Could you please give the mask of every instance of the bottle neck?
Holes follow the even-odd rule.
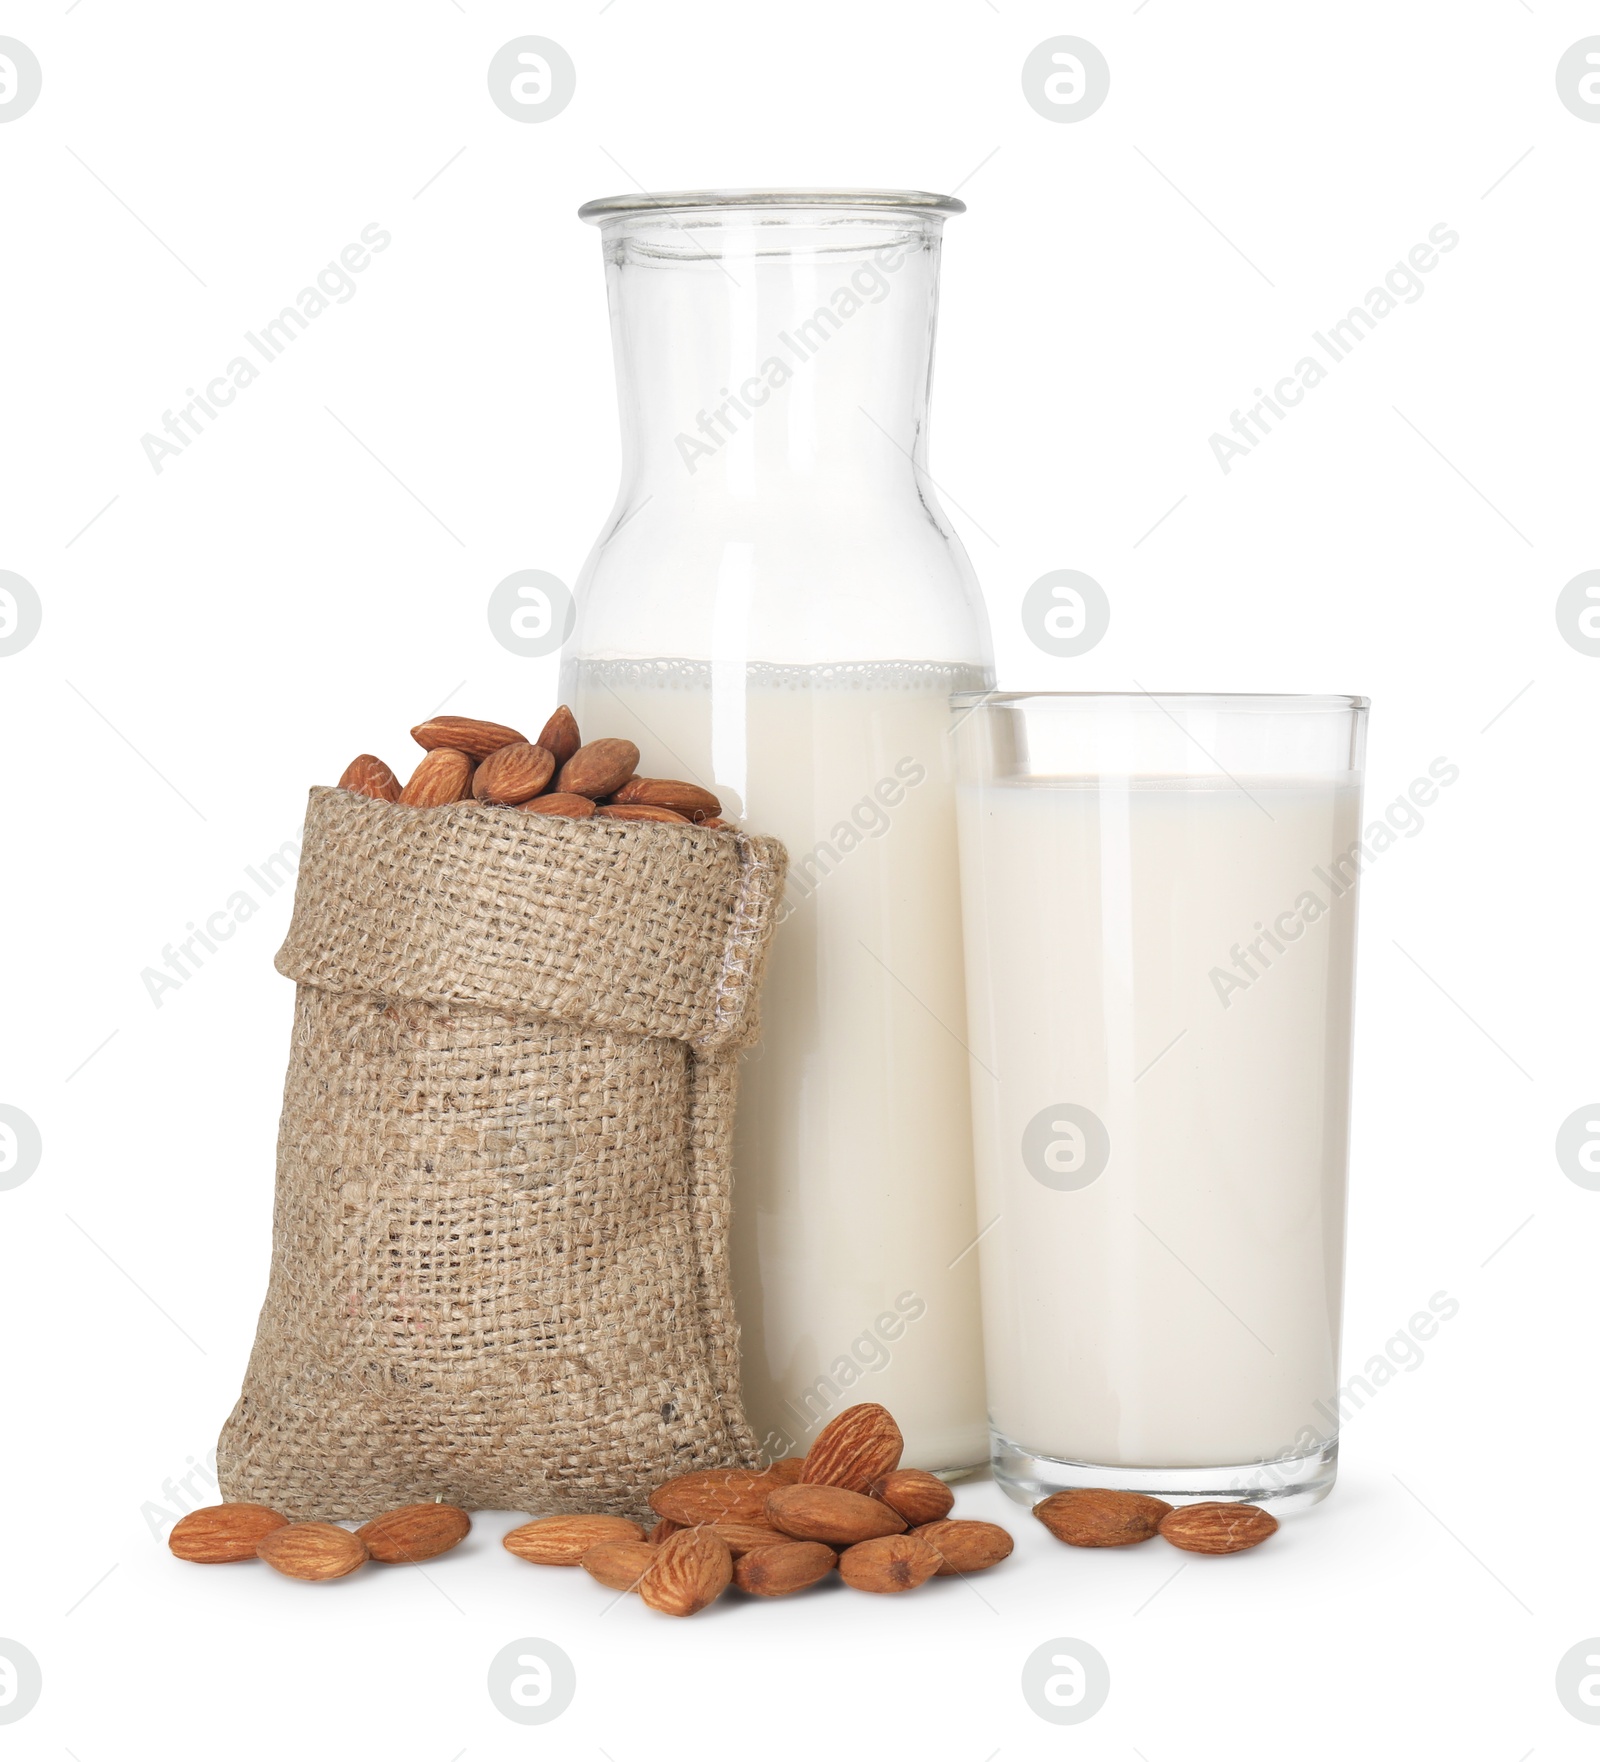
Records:
[[[713,225],[688,226],[663,215],[635,215],[606,226],[605,247],[623,441],[623,503],[636,507],[650,497],[700,504],[783,501],[827,507],[918,494],[917,472],[924,466],[941,229],[939,216],[825,215],[802,212],[787,215],[727,213]]]

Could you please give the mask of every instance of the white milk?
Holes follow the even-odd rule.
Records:
[[[1222,1467],[1288,1452],[1306,1428],[1330,1438],[1339,1340],[1355,905],[1347,852],[1359,833],[1356,787],[1300,780],[1109,778],[1093,782],[1051,779],[961,792],[972,1025],[973,1067],[981,1223],[999,1220],[981,1244],[989,1400],[994,1429],[1030,1454],[1119,1467]],[[1091,1109],[1109,1133],[1109,1162],[1089,1184],[1056,1191],[1031,1174],[1021,1146],[1035,1118],[1034,1163],[1072,1182],[1091,1170],[1093,1130],[1052,1110],[1064,1103]]]
[[[969,1467],[988,1457],[977,1283],[976,1235],[948,696],[975,683],[963,669],[920,666],[793,668],[710,669],[695,663],[580,662],[575,709],[583,730],[636,740],[643,774],[707,781],[751,831],[778,835],[791,853],[785,917],[776,934],[761,1005],[762,1041],[744,1062],[736,1132],[733,1256],[746,1403],[755,1429],[783,1454],[854,1400],[883,1402],[904,1430],[907,1462],[931,1468]]]

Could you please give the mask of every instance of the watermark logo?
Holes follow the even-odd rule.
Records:
[[[881,777],[815,847],[805,855],[792,855],[786,878],[784,904],[779,923],[785,921],[866,839],[883,837],[893,826],[892,814],[907,801],[909,791],[918,787],[928,777],[927,767],[909,755],[896,762],[892,774]]]
[[[541,570],[527,569],[515,572],[498,583],[487,602],[488,625],[497,642],[513,654],[523,657],[540,657],[555,652],[571,634],[576,622],[576,606],[572,594],[556,576]]]
[[[1057,36],[1041,42],[1030,52],[1022,67],[1022,86],[1029,105],[1049,122],[1074,123],[1087,119],[1102,106],[1109,92],[1110,72],[1105,57],[1093,44],[1074,36]]]
[[[892,1361],[892,1346],[902,1338],[907,1328],[927,1314],[927,1301],[909,1289],[896,1296],[893,1311],[883,1311],[832,1361],[827,1372],[782,1404],[786,1418],[794,1422],[792,1430],[778,1427],[768,1432],[761,1446],[764,1455],[775,1459],[794,1452],[798,1442],[824,1420],[865,1375],[887,1369]]]
[[[29,1115],[14,1106],[0,1104],[0,1191],[7,1191],[20,1186],[36,1172],[42,1156],[42,1139],[38,1128]]]
[[[0,1724],[14,1723],[25,1717],[38,1701],[42,1687],[42,1674],[35,1656],[17,1640],[0,1638]]]
[[[1344,853],[1331,856],[1328,866],[1314,865],[1308,877],[1320,883],[1320,889],[1306,888],[1287,909],[1268,921],[1254,921],[1255,938],[1244,937],[1229,949],[1230,969],[1215,965],[1207,975],[1222,1010],[1231,1007],[1234,993],[1250,990],[1293,944],[1355,892],[1360,878],[1375,860],[1401,840],[1418,836],[1427,824],[1421,809],[1432,807],[1442,792],[1460,778],[1460,768],[1442,754],[1430,763],[1427,776],[1414,778],[1405,793],[1386,806],[1382,818],[1372,821]]]
[[[36,591],[24,577],[11,571],[0,570],[0,657],[7,657],[18,653],[30,645],[39,632],[42,622],[42,605]]]
[[[1558,60],[1555,76],[1557,91],[1563,105],[1580,120],[1591,123],[1600,123],[1600,36],[1591,36],[1574,43]]]
[[[242,334],[251,352],[234,355],[203,387],[188,386],[176,412],[164,410],[160,433],[146,431],[139,442],[154,473],[159,476],[168,460],[179,458],[264,371],[264,365],[277,361],[332,304],[347,304],[359,291],[354,276],[361,274],[392,242],[392,235],[375,221],[362,228],[357,240],[349,243],[317,273],[313,285],[304,286],[292,304],[283,306],[275,316]]]
[[[509,41],[496,52],[488,65],[487,78],[489,93],[496,106],[512,120],[522,123],[538,123],[550,120],[565,110],[576,92],[576,70],[570,57],[559,44],[540,36],[524,36]]]
[[[1079,1724],[1093,1717],[1105,1703],[1110,1691],[1110,1672],[1105,1658],[1095,1647],[1080,1639],[1067,1637],[1050,1640],[1030,1654],[1021,1671],[1022,1694],[1028,1705],[1040,1718],[1057,1725]]]
[[[1600,568],[1583,572],[1568,582],[1557,597],[1555,611],[1557,625],[1564,640],[1579,653],[1589,656],[1600,656]]]
[[[42,71],[37,58],[27,46],[10,37],[0,37],[0,124],[16,120],[32,108],[42,90]]]
[[[1104,589],[1091,577],[1077,570],[1059,569],[1040,577],[1027,591],[1021,605],[1021,623],[1031,642],[1045,654],[1060,658],[1078,657],[1092,650],[1106,635],[1110,621],[1110,604]]]
[[[1042,1185],[1056,1191],[1074,1191],[1087,1187],[1104,1172],[1109,1162],[1111,1146],[1108,1130],[1098,1116],[1086,1107],[1072,1103],[1061,1103],[1041,1109],[1028,1123],[1021,1140],[1022,1159],[1029,1173]]]
[[[488,1669],[487,1683],[490,1699],[505,1717],[522,1725],[539,1725],[555,1720],[569,1707],[576,1690],[576,1671],[568,1654],[551,1640],[533,1637],[513,1641],[496,1654]]]
[[[1591,1725],[1600,1725],[1600,1636],[1577,1643],[1564,1655],[1556,1669],[1555,1680],[1557,1696],[1563,1706],[1574,1718]]]
[[[1574,1184],[1591,1191],[1600,1191],[1600,1104],[1592,1104],[1575,1111],[1563,1122],[1556,1135],[1556,1157],[1561,1170]]]
[[[1307,396],[1327,379],[1333,366],[1345,360],[1401,304],[1415,304],[1427,290],[1422,277],[1437,267],[1442,256],[1456,249],[1460,235],[1443,221],[1432,226],[1425,242],[1419,242],[1387,271],[1381,285],[1370,288],[1362,303],[1351,307],[1342,317],[1311,333],[1317,351],[1302,356],[1289,371],[1276,380],[1270,393],[1262,386],[1254,387],[1255,404],[1231,412],[1230,433],[1212,432],[1207,441],[1224,476],[1231,472],[1233,461],[1247,457]]]

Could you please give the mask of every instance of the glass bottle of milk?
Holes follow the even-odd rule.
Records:
[[[907,1463],[958,1473],[987,1458],[949,711],[950,694],[993,684],[988,630],[973,572],[925,473],[926,431],[942,224],[963,203],[914,191],[699,192],[603,199],[580,211],[602,229],[622,423],[623,469],[619,498],[577,584],[578,618],[563,654],[563,693],[586,729],[637,741],[643,774],[699,781],[719,794],[725,815],[786,842],[791,876],[762,1001],[763,1038],[744,1065],[736,1133],[733,1251],[746,1406],[770,1453],[790,1454],[848,1404],[882,1401],[904,1429]]]

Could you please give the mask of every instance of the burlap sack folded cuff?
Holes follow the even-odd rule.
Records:
[[[266,1503],[294,1518],[350,1519],[437,1497],[469,1507],[642,1512],[648,1489],[691,1468],[754,1462],[757,1444],[741,1408],[727,1250],[737,1053],[757,1035],[756,999],[784,876],[785,854],[776,840],[636,823],[569,821],[469,803],[425,812],[322,788],[311,793],[293,923],[276,965],[299,986],[280,1134],[271,1278],[243,1391],[218,1444],[223,1496]]]

